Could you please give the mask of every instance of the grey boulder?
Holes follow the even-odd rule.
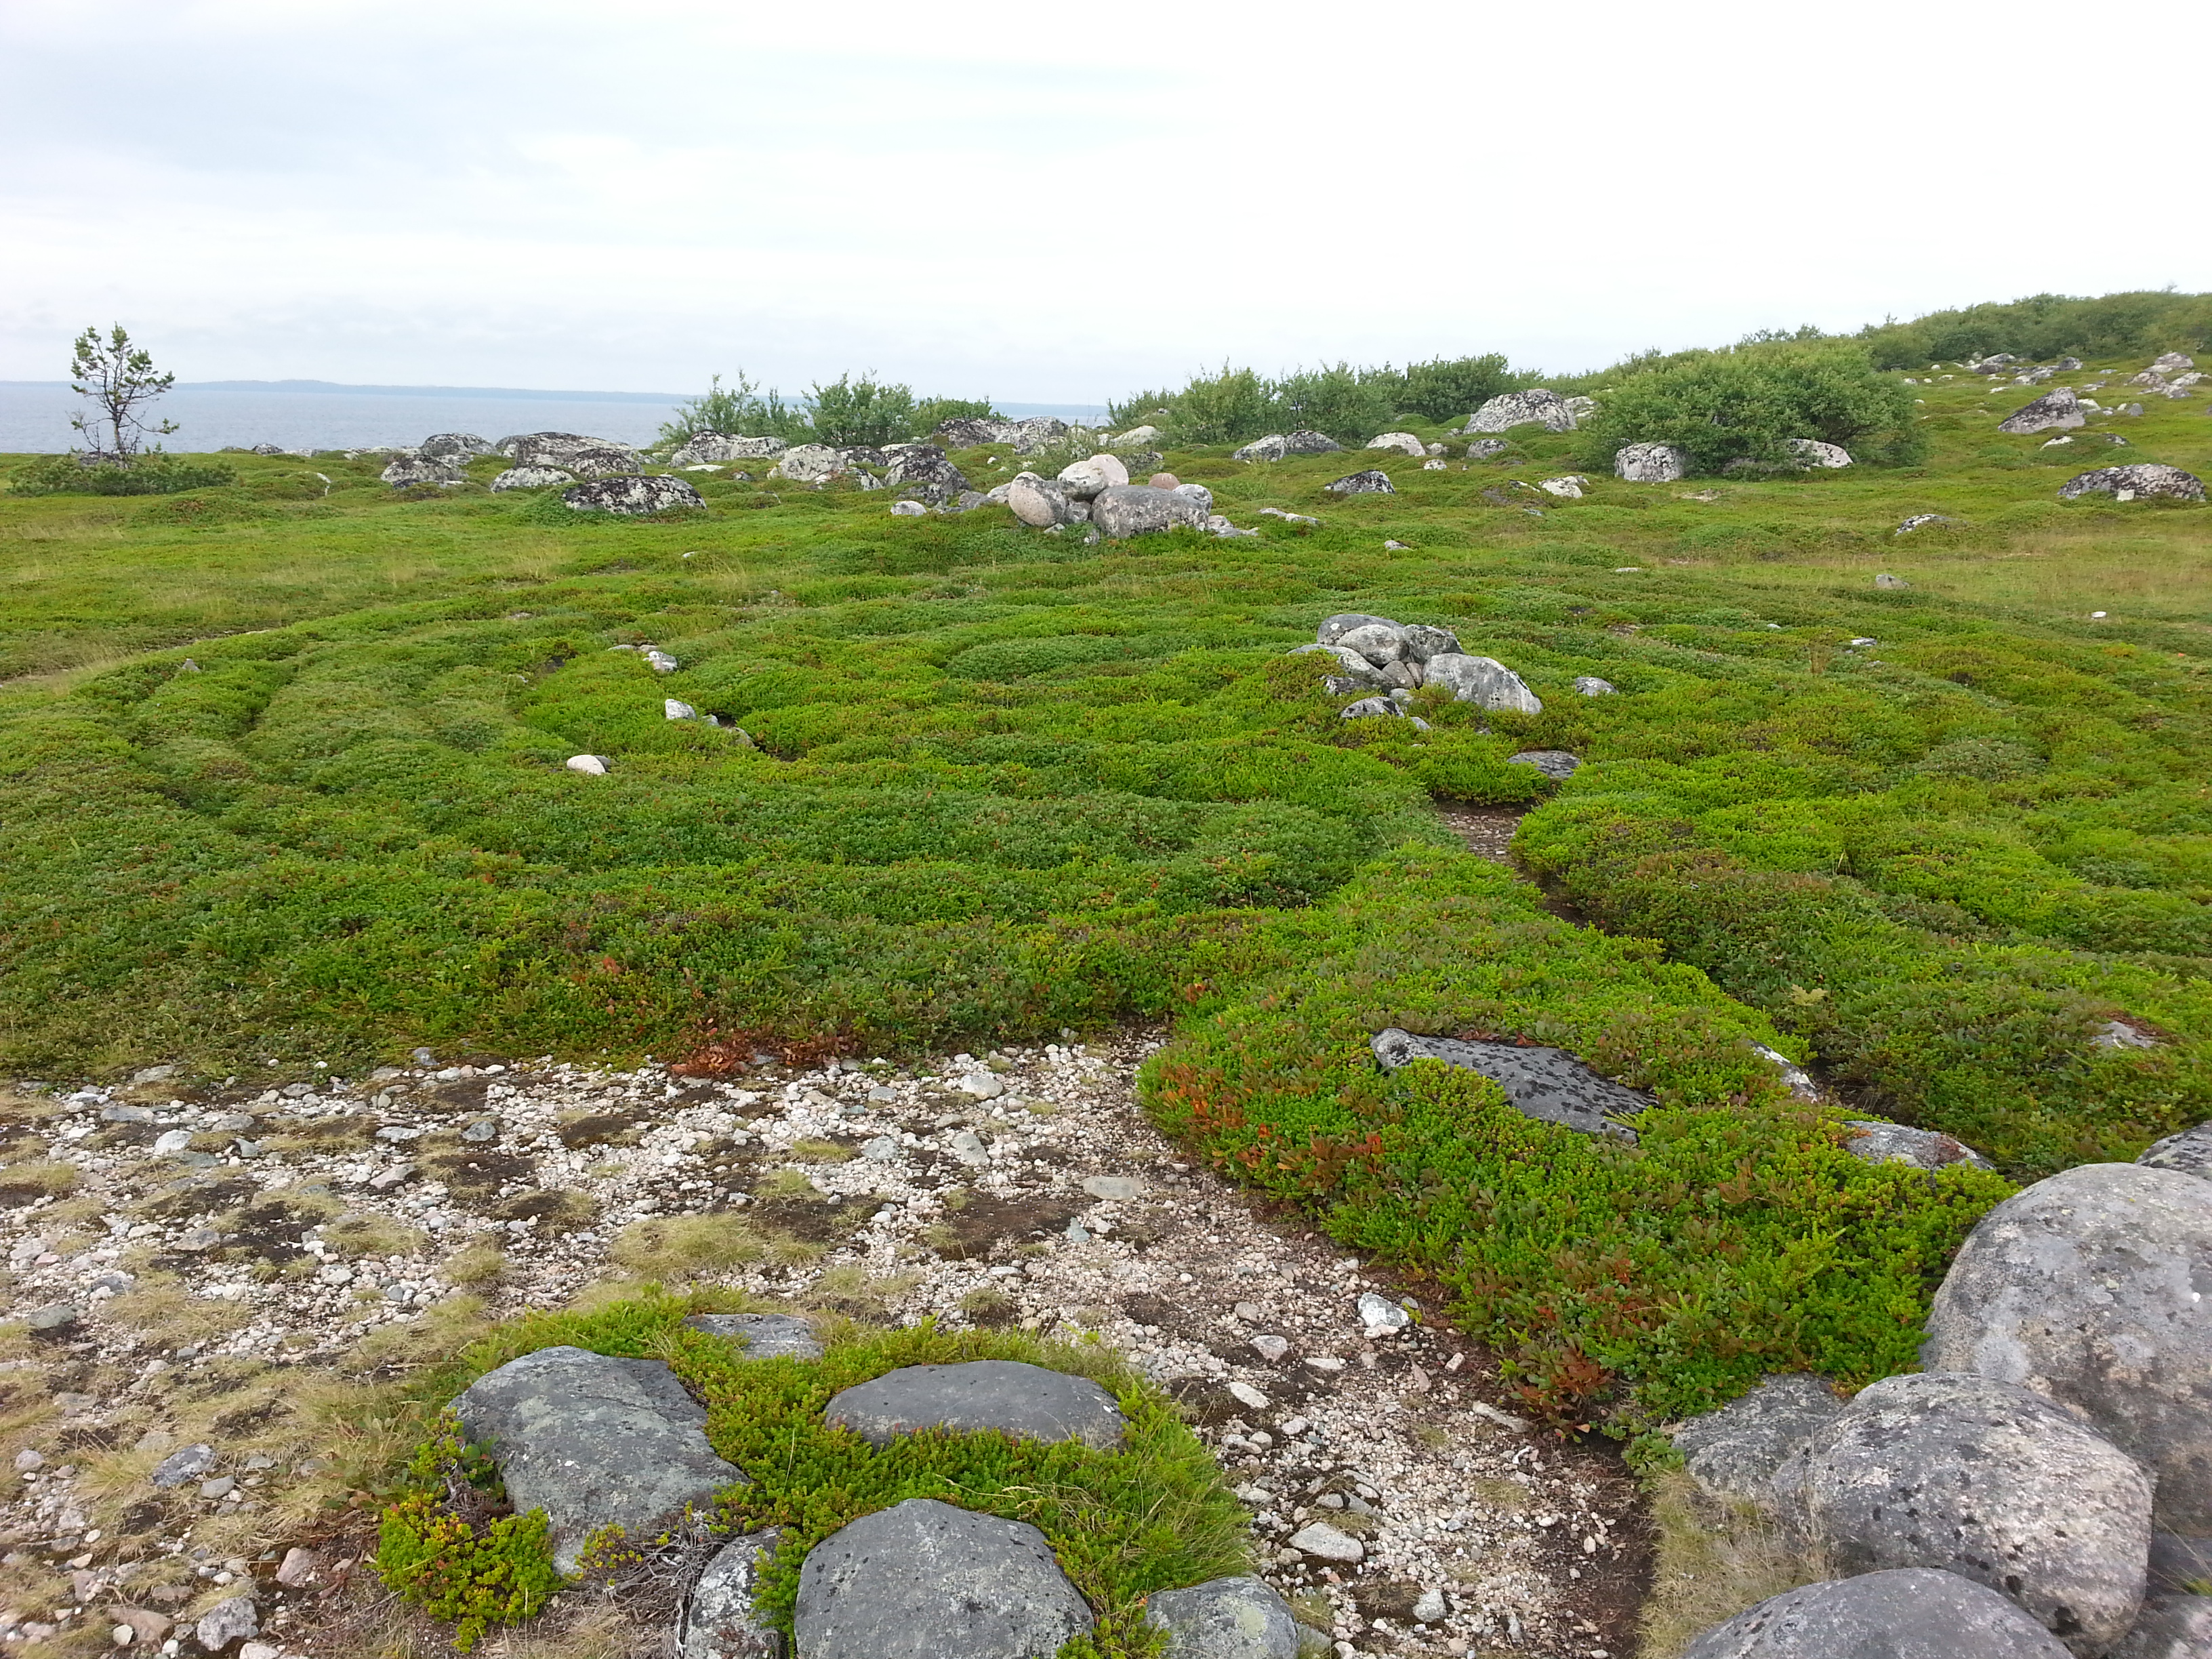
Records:
[[[1328,492],[1340,495],[1352,495],[1371,493],[1396,494],[1389,475],[1378,469],[1369,469],[1338,478],[1324,487]]]
[[[520,489],[532,489],[566,485],[575,482],[574,474],[557,468],[533,465],[512,467],[495,475],[489,483],[489,489],[495,492]]]
[[[1068,521],[1069,500],[1064,489],[1057,483],[1026,474],[1017,477],[1006,488],[1006,504],[1019,520],[1039,529]]]
[[[1440,685],[1451,691],[1456,701],[1473,702],[1485,708],[1534,714],[1541,713],[1542,704],[1517,674],[1496,660],[1486,657],[1446,653],[1431,658],[1424,666],[1424,684]]]
[[[775,1528],[736,1536],[709,1560],[686,1600],[677,1636],[680,1659],[782,1659],[784,1644],[781,1632],[761,1618],[756,1606],[761,1573],[778,1547],[781,1532]]]
[[[1833,1421],[1817,1430],[1774,1478],[1778,1501],[1838,1570],[1866,1572],[1896,1567],[1936,1567],[2005,1592],[2079,1655],[2097,1655],[2128,1632],[2144,1593],[2151,1536],[2151,1480],[2133,1460],[2067,1411],[2026,1388],[1967,1373],[1928,1372],[1890,1376],[1865,1388]]]
[[[1512,447],[1507,441],[1494,437],[1483,437],[1468,443],[1464,454],[1468,461],[1482,460],[1508,450]]]
[[[1536,750],[1517,753],[1509,757],[1506,763],[1531,766],[1553,781],[1565,781],[1578,769],[1581,763],[1578,757],[1568,751],[1555,750]]]
[[[1717,1498],[1772,1506],[1774,1473],[1817,1431],[1839,1416],[1845,1407],[1825,1380],[1811,1375],[1789,1374],[1765,1376],[1758,1387],[1721,1408],[1687,1419],[1673,1434],[1674,1443],[1684,1456],[1686,1471],[1703,1490]]]
[[[1875,1121],[1850,1120],[1845,1126],[1850,1133],[1843,1146],[1855,1157],[1871,1164],[1901,1163],[1933,1171],[1962,1163],[1975,1168],[1991,1170],[1995,1166],[1987,1158],[1946,1133]]]
[[[218,1653],[237,1642],[252,1638],[259,1634],[258,1611],[252,1597],[242,1595],[231,1597],[215,1605],[197,1621],[193,1633],[202,1649],[210,1653]]]
[[[1680,481],[1686,476],[1690,459],[1685,451],[1660,442],[1640,442],[1622,447],[1613,456],[1614,476],[1628,482],[1667,483]]]
[[[1364,447],[1369,449],[1393,450],[1418,459],[1425,458],[1428,450],[1417,435],[1404,431],[1381,434],[1370,441]]]
[[[1404,656],[1407,660],[1424,665],[1437,656],[1463,654],[1463,649],[1455,635],[1449,629],[1439,626],[1417,623],[1406,626],[1401,631],[1404,642]]]
[[[1071,499],[1091,501],[1110,488],[1126,486],[1131,482],[1127,466],[1119,457],[1108,452],[1073,462],[1060,471],[1056,481]]]
[[[420,486],[451,487],[467,482],[465,474],[458,461],[403,456],[390,462],[379,475],[383,482],[397,489]]]
[[[1373,625],[1395,629],[1400,626],[1391,619],[1364,613],[1337,613],[1324,619],[1316,630],[1316,642],[1324,646],[1338,644],[1343,635],[1358,628]]]
[[[1468,434],[1498,434],[1525,425],[1540,424],[1551,433],[1577,430],[1577,416],[1559,395],[1546,388],[1534,388],[1501,394],[1485,402],[1470,419],[1464,431]]]
[[[2040,1181],[1990,1210],[1969,1235],[1933,1300],[1921,1360],[1932,1370],[1966,1370],[2023,1386],[2075,1409],[2155,1478],[2159,1524],[2182,1534],[2212,1534],[2212,1183],[2175,1170],[2130,1164],[2087,1164]]]
[[[934,446],[915,444],[898,447],[891,454],[884,485],[908,497],[939,504],[955,500],[969,488],[967,477]]]
[[[1111,1394],[1092,1381],[1020,1362],[987,1360],[953,1364],[906,1366],[839,1392],[825,1407],[825,1421],[851,1428],[872,1444],[883,1446],[901,1436],[937,1428],[956,1432],[1000,1431],[1012,1437],[1052,1442],[1075,1440],[1106,1449],[1120,1445],[1126,1421]]]
[[[1353,651],[1374,666],[1381,669],[1404,660],[1407,653],[1407,641],[1404,629],[1391,623],[1370,622],[1341,633],[1334,642],[1334,649]]]
[[[1256,440],[1233,452],[1232,459],[1247,462],[1276,461],[1292,456],[1337,453],[1343,447],[1322,434],[1308,430],[1301,430],[1285,434],[1271,434]]]
[[[794,1621],[798,1649],[808,1659],[1052,1659],[1066,1642],[1093,1629],[1091,1610],[1059,1567],[1042,1534],[1032,1526],[962,1510],[933,1499],[915,1498],[859,1519],[823,1540],[808,1553],[801,1570]]]
[[[2120,501],[2146,497],[2199,501],[2205,500],[2204,486],[2198,477],[2179,468],[2162,464],[2142,463],[2099,469],[2080,474],[2059,488],[2059,498],[2070,501],[2088,494],[2110,494]]]
[[[2061,387],[2032,400],[1998,424],[1998,431],[2020,436],[2055,428],[2079,428],[2087,420],[2076,393],[2069,387]]]
[[[1802,466],[1814,469],[1839,469],[1850,467],[1853,463],[1849,453],[1840,446],[1814,439],[1798,438],[1787,441],[1785,446]]]
[[[1217,1579],[1187,1589],[1154,1592],[1146,1600],[1146,1621],[1166,1632],[1165,1659],[1297,1659],[1301,1638],[1293,1609],[1279,1592],[1255,1577],[1240,1576]]]
[[[777,1314],[700,1314],[685,1318],[684,1324],[693,1329],[740,1343],[744,1358],[754,1359],[787,1357],[809,1360],[821,1358],[823,1351],[811,1325],[802,1317]]]
[[[1370,1039],[1370,1048],[1383,1070],[1392,1072],[1419,1059],[1429,1059],[1477,1073],[1500,1085],[1514,1109],[1530,1119],[1557,1124],[1587,1134],[1609,1134],[1633,1139],[1633,1133],[1613,1120],[1638,1115],[1651,1103],[1648,1097],[1607,1079],[1565,1051],[1554,1048],[1497,1042],[1417,1036],[1399,1028],[1388,1028]]]
[[[823,482],[849,471],[849,465],[838,451],[825,445],[811,443],[795,446],[785,450],[769,476],[799,483],[812,483]]]
[[[1736,1617],[1698,1636],[1683,1650],[1682,1659],[2064,1659],[2068,1650],[2021,1608],[1996,1591],[1950,1573],[1927,1568],[1905,1568],[1811,1584],[1770,1598]]]
[[[2110,1659],[2212,1659],[2212,1596],[2185,1595],[2154,1597],[2144,1602],[2134,1628],[2111,1652]]]
[[[423,459],[447,460],[463,464],[472,458],[496,453],[491,441],[474,434],[444,433],[426,437],[416,449]]]
[[[594,1531],[613,1523],[635,1531],[690,1505],[705,1506],[724,1488],[746,1481],[744,1473],[714,1453],[705,1437],[706,1413],[662,1361],[607,1357],[565,1345],[526,1354],[481,1377],[453,1401],[453,1409],[469,1440],[491,1451],[516,1511],[545,1510],[556,1565],[574,1573],[579,1553]]]
[[[1161,533],[1180,526],[1204,531],[1209,515],[1204,504],[1177,490],[1156,489],[1149,485],[1112,485],[1098,493],[1092,503],[1092,521],[1104,536],[1118,539],[1140,535]]]
[[[1594,697],[1617,694],[1617,688],[1603,678],[1593,676],[1577,676],[1572,683],[1573,690],[1580,695]]]
[[[560,464],[566,469],[586,479],[615,477],[640,473],[645,465],[641,457],[629,447],[609,444],[574,450]]]
[[[783,453],[787,446],[782,440],[773,437],[758,438],[702,431],[695,434],[670,455],[670,465],[678,466],[702,464],[723,464],[741,459],[772,459]]]
[[[1325,684],[1331,695],[1347,695],[1355,691],[1387,691],[1397,686],[1399,681],[1385,670],[1377,667],[1356,650],[1338,644],[1298,646],[1287,654],[1324,654],[1334,658],[1342,672],[1329,677]]]
[[[570,510],[608,513],[621,515],[641,515],[683,507],[702,507],[705,503],[696,489],[684,480],[662,476],[624,476],[602,478],[575,485],[563,492],[562,501]]]
[[[2165,1170],[2212,1181],[2212,1121],[2157,1141],[2140,1156],[2136,1164],[2145,1167]]]

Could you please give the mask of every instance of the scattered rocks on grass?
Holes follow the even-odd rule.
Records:
[[[1510,1103],[1525,1117],[1560,1125],[1586,1134],[1606,1134],[1634,1140],[1634,1132],[1617,1120],[1638,1116],[1652,1103],[1648,1097],[1618,1084],[1560,1048],[1508,1042],[1418,1036],[1398,1028],[1387,1028],[1370,1039],[1370,1048],[1382,1068],[1391,1072],[1421,1058],[1479,1073],[1503,1087]]]
[[[1405,432],[1392,432],[1380,434],[1370,440],[1365,447],[1369,449],[1393,450],[1419,459],[1425,459],[1428,453],[1427,448],[1415,434]]]
[[[1628,482],[1664,483],[1678,482],[1687,477],[1690,457],[1681,449],[1659,442],[1643,442],[1628,445],[1616,451],[1613,465],[1616,477]]]
[[[663,476],[624,476],[604,477],[575,485],[564,491],[561,500],[568,509],[582,512],[599,512],[627,516],[644,515],[678,508],[701,507],[705,504],[696,489],[685,480]]]
[[[781,455],[789,446],[783,440],[774,437],[756,437],[703,432],[696,434],[671,453],[669,465],[678,466],[702,464],[721,465],[744,459],[769,459]]]
[[[2172,1170],[2129,1164],[2081,1165],[2035,1183],[1989,1211],[1969,1235],[1933,1300],[1922,1358],[1930,1370],[1968,1371],[2025,1387],[2076,1410],[2155,1478],[2158,1523],[2193,1537],[2212,1534],[2212,1316],[2200,1281],[2204,1262],[2212,1261],[2212,1183]]]
[[[1905,1568],[1815,1583],[1785,1592],[1698,1636],[1684,1650],[1682,1659],[2064,1659],[2069,1650],[2019,1606],[1988,1587],[1937,1569]]]
[[[1996,1166],[1984,1156],[1946,1133],[1875,1120],[1848,1120],[1844,1148],[1857,1158],[1870,1164],[1903,1163],[1931,1171],[1962,1163],[1977,1169],[1993,1170]]]
[[[537,1350],[479,1377],[453,1401],[453,1410],[471,1442],[491,1449],[516,1510],[544,1509],[556,1565],[570,1574],[592,1532],[611,1524],[639,1528],[692,1504],[705,1508],[718,1491],[746,1480],[742,1472],[714,1454],[705,1438],[706,1413],[662,1361],[611,1358],[565,1346]]]
[[[1778,1500],[1834,1567],[1858,1573],[1897,1567],[1937,1567],[2008,1594],[2084,1659],[2100,1654],[2130,1630],[2144,1592],[2151,1531],[2151,1481],[2134,1461],[2073,1415],[2026,1388],[1966,1373],[1936,1372],[1893,1376],[1866,1387],[1841,1413],[1815,1430],[1773,1479]]]
[[[1590,697],[1617,695],[1617,688],[1608,681],[1596,676],[1577,676],[1572,683],[1572,688],[1577,694]]]
[[[1326,491],[1338,495],[1378,494],[1395,494],[1395,487],[1386,473],[1378,469],[1370,469],[1340,477],[1324,486]]]
[[[1520,426],[1540,423],[1550,433],[1577,430],[1577,415],[1557,393],[1543,387],[1501,394],[1485,402],[1469,420],[1464,430],[1468,434],[1503,433]]]
[[[1259,438],[1233,452],[1232,459],[1246,462],[1276,461],[1293,456],[1337,453],[1343,447],[1321,433],[1303,429],[1287,434],[1273,434]]]
[[[460,465],[456,461],[416,457],[402,457],[391,461],[379,475],[383,482],[397,489],[422,486],[449,488],[465,484],[469,481]]]
[[[907,1366],[840,1392],[828,1404],[827,1420],[849,1427],[879,1447],[901,1436],[937,1427],[959,1432],[996,1430],[1012,1437],[1053,1442],[1077,1439],[1100,1449],[1119,1447],[1126,1422],[1112,1396],[1097,1382],[1017,1361],[977,1361],[960,1364]]]
[[[799,1652],[809,1659],[1042,1659],[1093,1627],[1089,1606],[1059,1567],[1042,1532],[1024,1523],[968,1511],[933,1499],[913,1498],[851,1522],[813,1547],[802,1568],[793,1625]]]
[[[1723,1501],[1751,1503],[1769,1510],[1775,1506],[1773,1480],[1776,1471],[1815,1433],[1844,1412],[1844,1405],[1825,1379],[1803,1373],[1765,1376],[1758,1387],[1722,1407],[1690,1419],[1674,1429],[1672,1437],[1692,1478],[1709,1494]]]
[[[495,492],[520,489],[541,489],[568,484],[575,482],[574,475],[556,467],[532,465],[512,467],[495,475],[489,483],[489,489]]]
[[[1998,430],[2020,436],[2051,429],[2078,428],[2087,423],[2081,400],[2071,387],[2059,387],[2032,400],[1998,424]]]
[[[2120,502],[2142,498],[2200,501],[2205,499],[2204,485],[2198,477],[2179,468],[2162,464],[2142,463],[2099,469],[2078,475],[2059,488],[2058,495],[2062,500],[2074,500],[2088,494],[2109,494]]]

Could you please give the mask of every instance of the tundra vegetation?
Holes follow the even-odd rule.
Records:
[[[1249,538],[1174,532],[1103,544],[1024,528],[1000,507],[894,518],[882,493],[698,472],[703,509],[632,520],[568,513],[526,492],[389,489],[376,459],[231,457],[225,477],[145,500],[47,492],[41,459],[0,461],[0,1064],[15,1077],[112,1076],[158,1058],[204,1076],[377,1064],[411,1048],[630,1058],[732,1037],[919,1051],[1152,1020],[1174,1030],[1144,1078],[1148,1109],[1217,1167],[1304,1206],[1339,1239],[1432,1281],[1449,1312],[1498,1348],[1534,1413],[1628,1435],[1799,1368],[1855,1384],[1910,1367],[1932,1287],[1974,1219],[2021,1182],[2212,1118],[2212,749],[2207,729],[2212,543],[2203,504],[2057,495],[2071,475],[2116,460],[2212,465],[2204,400],[2157,398],[2051,442],[1996,428],[2035,392],[1898,354],[1921,339],[2049,352],[2124,342],[2072,380],[2118,381],[2203,328],[2201,299],[2156,295],[1986,308],[1837,340],[1787,337],[1544,383],[1598,402],[1583,431],[1523,427],[1470,459],[1455,429],[1483,398],[1534,383],[1496,357],[1267,378],[1231,368],[1116,406]],[[1346,611],[1440,624],[1520,672],[1544,704],[1527,716],[1415,694],[1425,720],[1340,720],[1319,658],[1285,654]],[[1382,1027],[1554,1043],[1653,1097],[1632,1146],[1527,1121],[1482,1079],[1423,1064],[1382,1073],[1366,1043]],[[951,412],[867,378],[817,387],[799,413],[739,379],[672,428],[889,440]],[[1395,493],[1339,497],[1324,486],[1375,454],[1237,462],[1232,445],[1297,425],[1357,444],[1390,425],[1445,447],[1443,467],[1377,451]],[[1874,1114],[1957,1135],[1996,1165],[1927,1172],[1853,1158],[1841,1118]],[[751,1402],[716,1395],[720,1434],[774,1434],[826,1383],[788,1369]],[[1511,871],[1467,851],[1437,804],[1523,809]],[[1630,439],[1680,443],[1700,486],[1620,483],[1599,461]],[[1722,471],[1806,436],[1853,448],[1847,470]],[[1812,1064],[1850,1112],[1793,1097],[1755,1044]],[[986,488],[1024,464],[1000,443],[951,458]],[[1565,749],[1584,763],[1562,785],[1512,756]],[[1082,1486],[1079,1463],[977,1474]],[[1163,1418],[1161,1491],[1192,1496]],[[1121,1607],[1146,1587],[1104,1564],[1100,1593]],[[754,1518],[818,1524],[768,1490]],[[622,1315],[594,1338],[638,1352]],[[1579,465],[1579,497],[1537,488]],[[664,717],[669,696],[723,723]]]

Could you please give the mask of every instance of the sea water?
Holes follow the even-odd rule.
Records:
[[[171,453],[193,453],[273,443],[289,450],[321,450],[416,444],[431,434],[463,431],[493,440],[526,431],[566,431],[641,446],[653,441],[680,401],[674,394],[538,392],[477,388],[292,388],[265,383],[243,386],[179,386],[150,406],[149,421],[173,420],[180,429],[157,441]],[[68,422],[88,406],[61,382],[0,381],[0,453],[57,453],[86,445]],[[1103,405],[999,404],[1001,412],[1012,418],[1045,414],[1094,422],[1104,416]]]

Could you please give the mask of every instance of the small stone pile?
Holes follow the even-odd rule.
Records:
[[[1843,1577],[1773,1599],[1698,1638],[1691,1655],[1750,1659],[1814,1651],[1800,1632],[1818,1632],[1817,1651],[1849,1659],[1921,1649],[1935,1632],[1966,1643],[1966,1652],[2196,1659],[2212,1634],[2212,1597],[2200,1594],[2212,1559],[2212,1315],[2199,1285],[2212,1249],[2212,1124],[2162,1141],[2135,1164],[2083,1164],[2032,1185],[1987,1212],[1966,1240],[1933,1301],[1920,1373],[1889,1377],[1844,1403],[1817,1377],[1778,1376],[1724,1408],[1681,1425],[1675,1437],[1692,1477],[1715,1496],[1761,1505]]]
[[[1493,659],[1467,654],[1451,629],[1425,624],[1403,625],[1391,619],[1359,613],[1339,613],[1321,623],[1315,643],[1296,647],[1292,654],[1327,653],[1341,666],[1322,682],[1331,696],[1355,699],[1341,710],[1342,718],[1410,718],[1416,729],[1429,730],[1428,722],[1407,714],[1413,690],[1431,684],[1449,689],[1456,701],[1477,703],[1486,708],[1538,714],[1543,705],[1517,674]]]

